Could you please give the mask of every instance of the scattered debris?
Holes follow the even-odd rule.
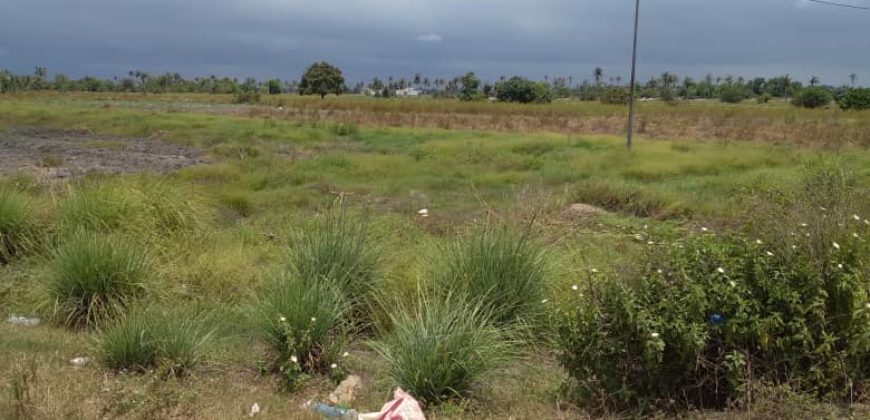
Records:
[[[33,318],[27,318],[29,317],[14,315],[13,313],[7,320],[7,322],[14,325],[31,326],[36,326],[40,324],[41,320],[35,317]]]
[[[327,418],[331,418],[347,420],[359,420],[360,417],[356,410],[343,408],[322,403],[316,403],[312,401],[308,401],[303,404],[303,408],[313,411]]]
[[[261,410],[261,409],[258,403],[255,402],[251,407],[250,409],[249,416],[252,417],[256,416]]]
[[[422,209],[421,209],[416,213],[420,216],[424,218],[428,217],[429,215],[428,209],[424,208]]]
[[[77,366],[78,367],[86,365],[90,362],[90,358],[86,357],[78,357],[71,359],[70,362],[73,366]]]
[[[362,385],[361,377],[354,375],[350,375],[342,381],[328,397],[329,401],[334,404],[346,405],[353,402]]]
[[[379,412],[367,413],[359,415],[359,420],[377,420],[381,419],[402,420],[426,420],[419,403],[409,394],[400,388],[397,388],[394,392],[394,399],[386,403]]]

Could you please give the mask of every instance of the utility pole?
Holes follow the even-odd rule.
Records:
[[[636,8],[634,28],[634,36],[632,58],[631,78],[630,83],[629,115],[628,120],[627,141],[626,145],[629,150],[632,146],[633,131],[635,108],[635,97],[636,75],[637,50],[638,38],[639,16],[639,8],[640,0],[636,0]]]

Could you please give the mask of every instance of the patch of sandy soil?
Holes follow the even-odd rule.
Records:
[[[0,132],[0,175],[23,171],[50,178],[68,178],[91,172],[112,173],[124,173],[149,171],[166,172],[205,162],[201,150],[169,143],[158,139],[97,135],[86,131],[66,130],[42,127],[26,126],[28,127],[13,127]]]

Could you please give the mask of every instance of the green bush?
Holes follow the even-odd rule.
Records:
[[[599,97],[599,101],[604,104],[623,105],[628,105],[629,103],[630,94],[627,88],[621,87],[609,87],[604,89]]]
[[[390,374],[395,382],[424,403],[435,404],[456,397],[465,397],[484,375],[505,363],[512,355],[512,343],[506,340],[504,332],[490,322],[491,315],[480,305],[470,304],[461,299],[432,300],[423,296],[411,311],[391,311],[392,329],[381,341],[372,343],[372,347],[387,361]]]
[[[536,82],[516,76],[507,80],[498,82],[495,86],[496,96],[499,101],[509,102],[530,103],[546,103],[552,101],[552,95],[548,84],[541,82]]]
[[[451,293],[473,304],[481,304],[493,317],[493,321],[500,324],[533,320],[540,311],[540,301],[544,298],[546,288],[545,263],[542,251],[529,240],[527,233],[517,232],[505,227],[481,229],[458,239],[442,251],[439,261],[434,265],[432,275],[437,294]]]
[[[275,278],[262,293],[255,305],[254,322],[273,352],[274,359],[268,368],[279,373],[285,386],[291,390],[299,386],[310,374],[327,373],[333,376],[341,376],[343,369],[341,365],[342,353],[348,342],[349,324],[346,320],[350,306],[347,300],[333,283],[323,282],[308,284],[292,274],[284,274]]]
[[[10,259],[24,251],[33,243],[33,236],[35,224],[33,216],[33,209],[27,196],[15,190],[0,187],[0,264],[8,263]]]
[[[796,93],[792,99],[792,103],[794,106],[808,108],[817,108],[826,106],[833,100],[833,96],[829,90],[822,87],[814,86],[805,88]]]
[[[741,86],[737,84],[726,84],[721,87],[719,93],[719,98],[721,102],[730,103],[738,103],[742,102],[748,98],[748,92]]]
[[[364,303],[376,285],[378,278],[378,253],[368,240],[368,229],[367,222],[350,214],[345,204],[340,203],[337,207],[329,210],[325,215],[324,220],[299,233],[292,245],[291,267],[299,279],[308,285],[327,283],[331,285],[354,303]]]
[[[853,88],[846,91],[841,98],[839,98],[838,103],[841,108],[845,110],[865,110],[870,109],[870,88]]]
[[[207,328],[203,318],[177,310],[163,311],[152,309],[137,309],[123,315],[99,331],[96,343],[100,362],[108,368],[119,371],[123,370],[143,372],[160,367],[175,375],[180,376],[191,370],[202,359],[204,347],[212,337],[212,333]]]
[[[78,233],[53,252],[49,266],[50,271],[48,289],[55,302],[58,314],[66,324],[76,326],[93,325],[127,304],[130,299],[142,293],[152,270],[150,260],[136,242],[125,238],[88,233]]]
[[[582,299],[561,312],[557,321],[562,363],[576,382],[581,399],[623,409],[636,408],[654,409],[675,405],[699,408],[717,408],[741,400],[753,381],[788,385],[797,390],[846,400],[859,397],[870,374],[870,281],[868,277],[870,248],[861,238],[870,233],[860,221],[852,220],[849,229],[858,236],[844,233],[823,250],[814,249],[812,236],[797,235],[786,245],[725,235],[702,235],[651,254],[641,275],[626,281],[604,281],[586,285]]]

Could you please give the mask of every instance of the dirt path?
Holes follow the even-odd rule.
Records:
[[[200,150],[180,146],[156,139],[123,137],[99,135],[84,131],[64,130],[41,127],[14,127],[0,133],[0,175],[22,171],[35,172],[54,178],[66,178],[90,172],[119,173],[150,171],[162,172],[175,170],[200,163],[205,161]]]

